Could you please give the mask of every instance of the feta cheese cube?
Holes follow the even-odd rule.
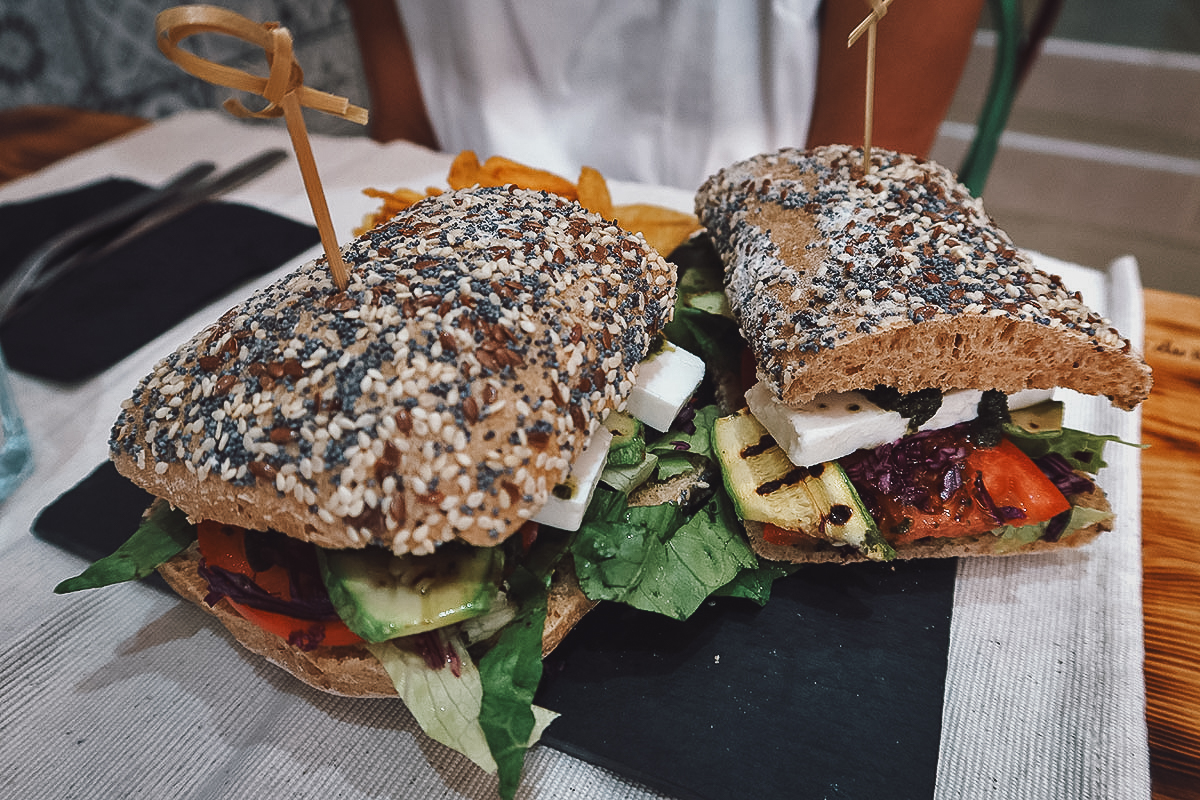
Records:
[[[668,343],[663,350],[639,364],[635,384],[628,398],[626,411],[655,430],[666,431],[702,381],[705,369],[703,360],[688,351]]]
[[[907,420],[897,412],[881,409],[859,392],[831,393],[819,396],[803,406],[789,407],[778,400],[766,384],[760,381],[747,392],[746,398],[750,411],[768,431],[795,465],[806,466],[839,458],[860,449],[876,447],[899,439],[907,433]],[[940,409],[919,430],[938,430],[975,419],[983,391],[969,389],[945,392]],[[1009,396],[1009,409],[1024,408],[1050,398],[1054,390],[1023,390]]]
[[[569,491],[569,497],[560,497],[553,492],[546,503],[532,519],[536,522],[564,530],[573,531],[579,528],[604,468],[613,435],[605,426],[599,426],[573,464],[566,482],[555,488],[555,492],[562,492],[564,487]]]
[[[938,430],[973,419],[978,415],[978,405],[984,393],[980,390],[967,389],[948,392],[943,394],[941,405],[935,414],[917,429],[921,431],[932,430]]]
[[[1008,396],[1008,406],[1010,410],[1026,408],[1037,404],[1044,401],[1052,399],[1054,394],[1054,389],[1025,389]]]
[[[780,402],[766,384],[760,381],[745,394],[751,412],[768,431],[794,464],[808,466],[842,457],[864,447],[873,447],[896,440],[906,433],[907,421],[899,413],[882,409],[857,392],[833,393],[820,396],[800,407],[789,407]]]

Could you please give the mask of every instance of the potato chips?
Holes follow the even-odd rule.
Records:
[[[607,219],[613,219],[625,230],[641,233],[650,245],[663,254],[668,254],[701,227],[694,215],[651,204],[614,205],[605,179],[599,171],[587,166],[583,167],[576,184],[552,172],[532,167],[500,156],[492,156],[482,163],[474,151],[464,150],[455,157],[448,172],[447,185],[452,190],[475,186],[496,186],[512,184],[522,188],[547,191],[577,201],[585,208]],[[444,190],[428,186],[424,192],[403,188],[390,192],[372,188],[365,189],[363,194],[383,201],[377,210],[365,216],[362,225],[353,232],[358,235],[386,221],[402,210],[427,196],[439,194]]]

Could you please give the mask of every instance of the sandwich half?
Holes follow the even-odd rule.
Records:
[[[118,471],[158,498],[127,546],[57,588],[66,592],[138,577],[156,567],[175,590],[215,615],[240,643],[320,690],[351,696],[401,697],[428,734],[501,775],[502,794],[515,792],[525,748],[552,716],[531,705],[543,657],[595,603],[581,592],[565,532],[574,509],[586,508],[615,435],[605,425],[633,428],[639,409],[668,422],[676,415],[658,394],[647,400],[638,376],[671,360],[661,331],[674,311],[676,270],[637,235],[554,194],[506,187],[464,189],[427,198],[341,248],[350,279],[344,292],[334,287],[323,258],[309,263],[248,298],[157,364],[126,400],[111,433],[110,455]],[[628,486],[619,507],[679,502],[677,495]]]
[[[807,151],[787,149],[731,165],[709,179],[697,194],[696,210],[720,258],[729,306],[748,348],[755,377],[743,411],[717,423],[725,479],[757,552],[769,559],[802,562],[1011,553],[1078,545],[1111,526],[1109,507],[1091,477],[1102,465],[1103,437],[1063,428],[1055,388],[1105,396],[1119,409],[1133,409],[1151,390],[1151,372],[1129,341],[1054,275],[1044,273],[1009,238],[949,171],[934,163],[876,148],[865,171],[860,149],[832,146]]]

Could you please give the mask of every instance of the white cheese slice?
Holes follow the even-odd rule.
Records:
[[[703,360],[688,351],[668,343],[660,352],[639,364],[635,384],[629,395],[626,408],[628,413],[657,431],[666,431],[702,381],[705,369]]]
[[[964,421],[974,419],[977,415],[978,404],[984,394],[981,390],[967,389],[953,391],[943,394],[941,406],[933,416],[917,429],[921,431],[942,429]]]
[[[598,483],[606,462],[613,435],[607,428],[601,425],[591,437],[582,452],[574,462],[567,480],[562,486],[569,488],[570,498],[559,497],[552,493],[548,501],[532,519],[536,522],[564,530],[573,531],[578,529]]]
[[[904,435],[907,425],[906,420],[899,413],[882,409],[857,392],[833,393],[820,396],[800,407],[789,407],[780,402],[765,382],[759,381],[745,395],[751,412],[767,430],[795,465],[807,466],[835,459],[865,447],[873,447],[893,441]]]
[[[780,402],[766,384],[760,381],[747,392],[746,399],[751,412],[767,430],[795,465],[808,466],[842,457],[859,449],[876,447],[898,439],[907,433],[907,420],[897,412],[882,409],[857,392],[832,393],[819,396],[803,406],[791,407]],[[983,393],[977,390],[955,390],[945,394],[940,408],[919,430],[938,430],[976,418],[978,405]],[[1025,408],[1052,397],[1053,390],[1031,389],[1009,395],[1009,409]]]
[[[1010,410],[1020,409],[1029,407],[1041,402],[1052,399],[1054,394],[1054,389],[1026,389],[1008,396],[1008,406]]]

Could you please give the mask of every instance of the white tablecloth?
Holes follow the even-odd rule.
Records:
[[[373,797],[482,798],[494,796],[495,781],[458,755],[424,738],[400,702],[337,698],[313,691],[235,645],[204,612],[138,583],[61,597],[50,593],[55,582],[82,569],[80,560],[29,535],[36,513],[105,460],[108,431],[121,401],[150,365],[232,304],[226,299],[198,313],[93,380],[68,390],[15,374],[12,382],[35,448],[36,472],[0,510],[0,795],[17,798],[122,797],[152,798]],[[963,561],[958,568],[938,775],[937,798],[1137,798],[1150,796],[1142,671],[1140,476],[1137,450],[1112,445],[1101,480],[1119,514],[1117,528],[1086,549],[1043,556]],[[283,124],[245,124],[217,112],[187,112],[0,188],[0,203],[24,199],[113,174],[157,183],[199,157],[227,166],[266,146],[288,146]],[[315,137],[314,150],[340,240],[377,204],[360,189],[443,185],[450,158],[406,144],[379,145],[364,138]],[[660,796],[545,746],[530,751],[520,798],[631,798]],[[1142,336],[1142,304],[1136,262],[1125,257],[1101,272],[1045,258],[1047,263],[1137,342]],[[311,216],[295,164],[291,162],[230,196],[308,222]],[[1113,411],[1102,398],[1069,403],[1068,425],[1137,440],[1138,414]],[[615,185],[616,202],[646,201],[691,208],[687,192]]]

